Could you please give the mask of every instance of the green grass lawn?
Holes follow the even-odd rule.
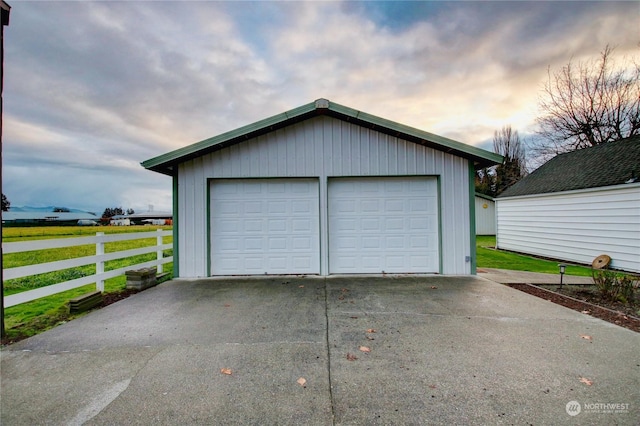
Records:
[[[490,268],[525,271],[557,274],[559,271],[558,265],[559,261],[551,261],[505,251],[501,250],[495,250],[496,240],[495,236],[476,236],[477,264],[477,268]],[[569,265],[566,269],[566,275],[587,276],[591,277],[591,268],[580,266]]]
[[[77,316],[69,314],[67,304],[70,299],[95,290],[95,283],[18,305],[5,309],[6,341],[33,335]],[[96,232],[102,232],[106,234],[140,232],[151,232],[157,229],[171,229],[171,227],[143,226],[119,227],[55,227],[14,228],[3,228],[3,242],[23,241],[56,238],[69,238],[87,236],[95,236]],[[95,245],[78,246],[18,253],[4,254],[3,259],[3,268],[8,268],[94,255]],[[81,267],[4,281],[4,296],[94,274],[96,265],[86,265]],[[127,250],[156,244],[156,237],[153,238],[105,243],[105,253]],[[155,259],[156,253],[147,254],[105,262],[105,271],[116,269]],[[119,292],[125,289],[126,280],[123,275],[105,281],[105,293]],[[173,273],[173,263],[163,265],[164,272]],[[172,236],[164,237],[164,243],[171,243]],[[164,257],[171,256],[173,250],[165,250]]]

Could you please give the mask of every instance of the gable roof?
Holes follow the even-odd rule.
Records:
[[[575,190],[615,185],[627,183],[640,182],[640,135],[558,155],[524,178],[503,192],[498,198],[547,193]],[[629,182],[634,176],[636,181]]]
[[[502,156],[482,149],[375,116],[322,99],[285,112],[242,127],[142,162],[142,166],[147,169],[168,175],[174,175],[177,170],[176,166],[181,163],[284,127],[320,115],[325,115],[349,122],[422,145],[472,160],[477,167],[486,167],[502,162]]]

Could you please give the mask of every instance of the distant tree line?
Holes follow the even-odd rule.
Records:
[[[117,215],[131,215],[135,213],[135,211],[134,210],[130,208],[125,211],[127,212],[124,211],[122,207],[117,207],[113,208],[106,208],[103,213],[102,216],[104,218],[110,218]]]

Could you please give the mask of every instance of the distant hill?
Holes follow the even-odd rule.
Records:
[[[53,212],[57,209],[64,209],[65,212],[87,214],[99,217],[96,213],[92,212],[88,212],[84,210],[78,209],[69,208],[61,206],[31,207],[33,206],[14,206],[12,205],[9,210],[10,212],[15,213],[20,212],[31,213],[29,212],[44,213]]]

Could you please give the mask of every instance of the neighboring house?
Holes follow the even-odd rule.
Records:
[[[495,203],[493,198],[484,194],[476,193],[475,196],[475,207],[476,229],[476,235],[496,235],[495,220],[496,220],[495,213]]]
[[[503,157],[484,150],[367,114],[323,99],[143,162],[145,168],[173,177],[174,213],[174,270],[179,278],[224,275],[385,273],[475,274],[474,167],[484,167],[499,163]]]
[[[497,248],[581,263],[590,264],[599,254],[608,254],[612,259],[612,268],[640,273],[640,136],[629,138],[559,155],[505,191],[496,199],[497,221]]]

